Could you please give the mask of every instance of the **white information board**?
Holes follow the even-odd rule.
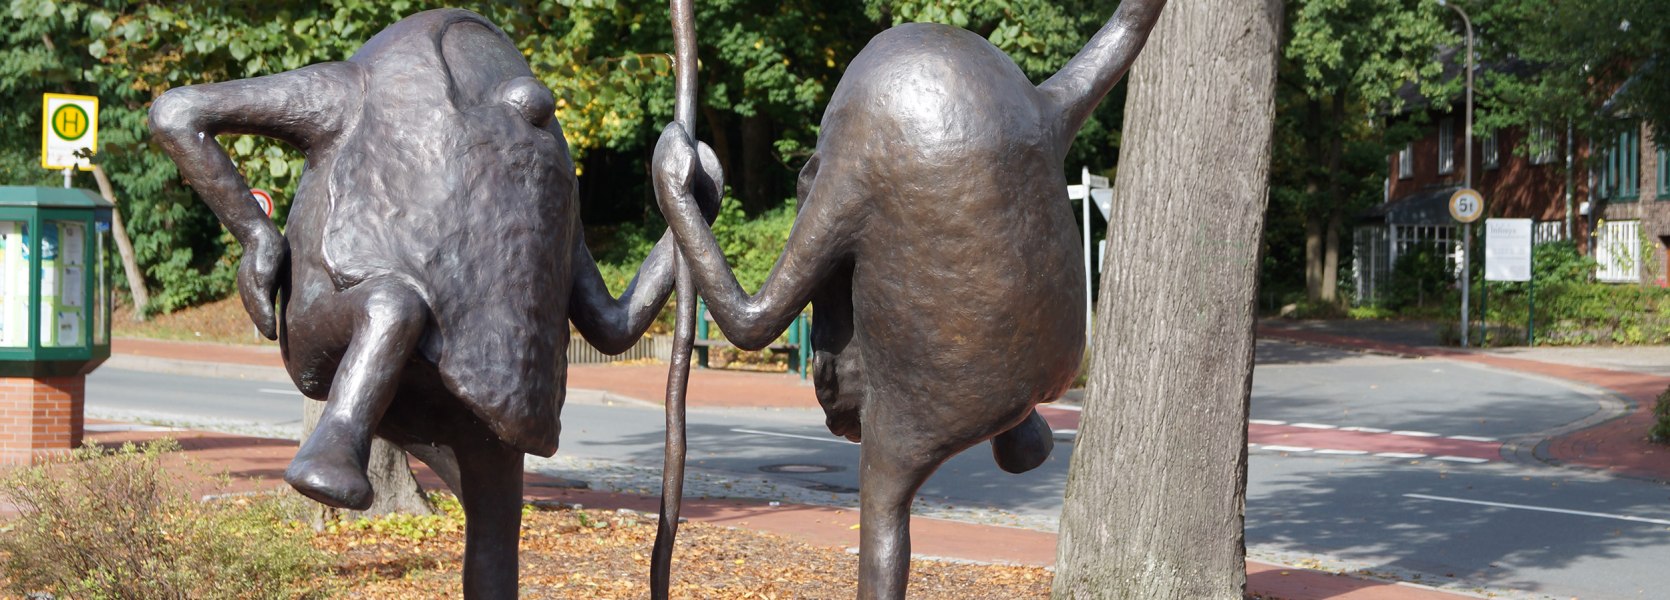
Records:
[[[1531,280],[1531,262],[1533,221],[1529,219],[1513,219],[1493,218],[1486,220],[1485,279],[1491,281],[1523,282]]]

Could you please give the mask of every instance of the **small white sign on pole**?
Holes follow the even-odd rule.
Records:
[[[1493,218],[1486,220],[1485,279],[1491,281],[1523,282],[1531,280],[1531,262],[1533,221],[1529,219],[1511,219]]]
[[[97,97],[46,93],[43,98],[42,128],[42,167],[51,170],[61,170],[73,167],[89,172],[93,167],[88,159],[74,156],[77,150],[97,150],[98,118],[98,101]]]

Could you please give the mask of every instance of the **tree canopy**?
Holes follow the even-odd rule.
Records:
[[[134,238],[139,261],[156,292],[154,307],[166,311],[228,294],[239,249],[179,179],[172,163],[149,143],[145,120],[150,101],[170,87],[264,75],[348,57],[370,36],[403,16],[443,4],[432,0],[171,0],[13,0],[0,14],[0,95],[11,106],[37,106],[42,92],[90,94],[101,98],[99,157],[111,178]],[[987,36],[1038,82],[1061,66],[1112,13],[1117,3],[1111,0],[889,1],[830,3],[811,1],[714,0],[697,11],[703,106],[701,135],[719,152],[743,216],[770,213],[793,195],[795,175],[814,145],[822,111],[845,66],[872,36],[898,22],[934,21],[963,26]],[[635,263],[658,234],[660,220],[644,173],[654,138],[672,113],[671,38],[665,3],[628,0],[500,0],[463,3],[503,28],[558,99],[558,114],[580,170],[581,202],[595,252],[603,262]],[[282,223],[303,163],[301,155],[274,140],[229,135],[223,142],[252,186],[276,192],[276,217]],[[0,144],[0,182],[54,185],[58,175],[38,169],[39,110],[6,113]],[[1113,167],[1119,101],[1106,102],[1075,145],[1069,166],[1105,171]]]

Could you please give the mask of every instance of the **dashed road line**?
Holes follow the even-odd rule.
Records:
[[[1383,434],[1391,431],[1387,429],[1370,427],[1344,427],[1339,430],[1343,431],[1365,433]]]
[[[1443,437],[1439,434],[1429,432],[1401,430],[1402,431],[1394,431],[1390,432],[1391,435],[1395,435],[1411,437],[1421,437],[1425,438],[1436,437]]]
[[[1313,448],[1292,446],[1268,445],[1262,447],[1262,449],[1270,451],[1279,452],[1300,453],[1313,451]]]
[[[1448,436],[1448,439],[1489,443],[1499,441],[1497,438],[1478,436],[1456,435],[1458,436]]]
[[[1267,425],[1278,426],[1288,424],[1284,421],[1260,419],[1251,419],[1248,423],[1258,425]]]
[[[1368,451],[1358,450],[1319,449],[1314,452],[1317,454],[1354,456],[1367,455]]]
[[[827,437],[818,437],[784,433],[763,431],[748,429],[734,428],[730,431],[741,433],[757,435],[781,437],[842,444],[853,445],[859,444],[843,438]]]
[[[1400,459],[1414,459],[1425,458],[1427,454],[1414,453],[1386,452],[1383,452],[1372,455],[1378,457]]]
[[[1310,423],[1294,423],[1290,426],[1309,429],[1333,430],[1338,428],[1337,426],[1324,424]]]

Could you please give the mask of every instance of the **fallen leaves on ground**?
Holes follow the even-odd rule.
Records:
[[[841,549],[815,546],[768,533],[690,522],[681,525],[674,557],[671,597],[710,599],[844,599],[854,597],[858,557]],[[654,517],[635,513],[566,509],[530,511],[524,515],[521,545],[521,597],[528,599],[639,599],[648,597],[649,556],[657,528]],[[317,536],[316,543],[340,556],[337,568],[342,596],[380,599],[455,598],[460,594],[463,534],[451,530],[420,539],[364,529],[342,529]],[[911,598],[957,600],[988,598],[1042,598],[1048,596],[1051,574],[1043,568],[913,561],[910,588]]]

